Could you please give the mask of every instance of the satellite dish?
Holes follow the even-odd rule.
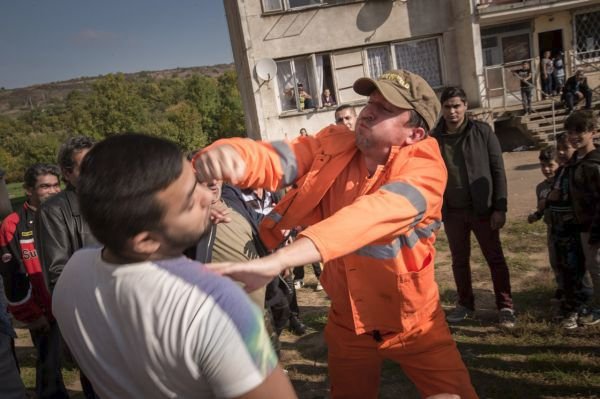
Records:
[[[276,76],[277,70],[277,66],[274,60],[269,58],[264,58],[257,61],[255,67],[255,71],[258,78],[264,81],[270,81]]]

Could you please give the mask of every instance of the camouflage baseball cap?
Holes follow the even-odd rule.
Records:
[[[405,70],[390,70],[379,76],[376,80],[369,78],[360,78],[354,82],[353,89],[357,93],[368,97],[376,88],[387,101],[399,108],[404,109],[414,109],[426,122],[429,130],[433,129],[441,109],[441,105],[435,93],[431,87],[421,76]]]

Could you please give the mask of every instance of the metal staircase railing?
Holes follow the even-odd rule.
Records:
[[[515,70],[525,62],[529,62],[533,82],[537,81],[539,66],[536,58],[528,59],[484,67],[484,74],[486,97],[488,108],[507,108],[507,98],[514,98],[521,104],[523,99],[515,94],[516,90],[508,86],[518,86],[520,93],[520,83],[521,79],[516,75]],[[552,115],[550,120],[543,115],[532,108],[533,113],[540,117],[547,123],[552,123],[553,127],[553,133],[556,134],[556,114],[555,103],[552,99],[551,104]],[[490,71],[499,70],[501,74],[501,87],[490,87]],[[551,97],[550,93],[546,93],[534,84],[526,82],[535,92],[538,99],[542,99],[546,97]],[[492,104],[492,98],[498,96],[493,96],[491,92],[500,92],[502,93],[502,107],[494,107]],[[507,76],[511,78],[513,82],[507,82]],[[506,70],[511,72],[507,75]]]

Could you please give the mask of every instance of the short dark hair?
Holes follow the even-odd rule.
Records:
[[[67,139],[61,146],[58,153],[57,162],[61,169],[68,170],[72,169],[74,167],[73,156],[76,152],[86,149],[89,149],[93,147],[95,143],[93,139],[85,136],[75,136]]]
[[[116,253],[120,253],[128,239],[143,231],[150,231],[159,228],[164,210],[156,199],[156,194],[167,187],[181,175],[182,171],[183,154],[174,142],[138,133],[126,133],[112,136],[95,145],[86,156],[82,164],[77,190],[81,211],[95,237],[105,246]]]
[[[30,188],[34,188],[37,182],[38,177],[46,175],[55,175],[60,181],[60,172],[59,168],[55,165],[43,163],[37,163],[32,165],[27,168],[24,174],[24,186]]]
[[[349,104],[342,104],[336,108],[334,114],[338,112],[342,111],[346,109],[350,109],[353,113],[355,115],[356,115],[356,111],[353,105]]]
[[[442,104],[449,99],[455,97],[459,97],[459,98],[462,102],[466,104],[467,102],[467,98],[466,94],[463,89],[462,89],[458,87],[447,87],[442,91],[440,101]]]
[[[424,129],[426,133],[429,133],[429,128],[426,122],[422,116],[417,112],[414,110],[410,110],[411,114],[409,119],[406,125],[408,127],[419,128],[419,127]]]
[[[557,144],[557,145],[566,143],[568,139],[568,137],[566,133],[565,132],[561,132],[555,136],[555,140]]]
[[[571,132],[580,133],[594,131],[596,130],[596,121],[594,116],[592,112],[587,110],[578,110],[569,115],[565,121],[564,127],[567,132]]]
[[[554,146],[548,146],[540,150],[539,156],[538,158],[540,162],[544,163],[548,163],[554,161],[556,158],[556,147]]]

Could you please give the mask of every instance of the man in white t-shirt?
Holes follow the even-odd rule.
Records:
[[[98,249],[86,249],[76,252],[66,265],[55,287],[53,299],[53,310],[65,340],[78,363],[101,398],[161,398],[165,397],[196,398],[296,398],[293,388],[280,367],[265,330],[261,312],[235,283],[212,272],[203,265],[181,255],[182,251],[198,241],[210,223],[211,192],[197,181],[191,166],[173,143],[158,138],[137,134],[126,134],[111,137],[96,145],[83,160],[78,188],[81,210],[94,235],[105,247]]]

